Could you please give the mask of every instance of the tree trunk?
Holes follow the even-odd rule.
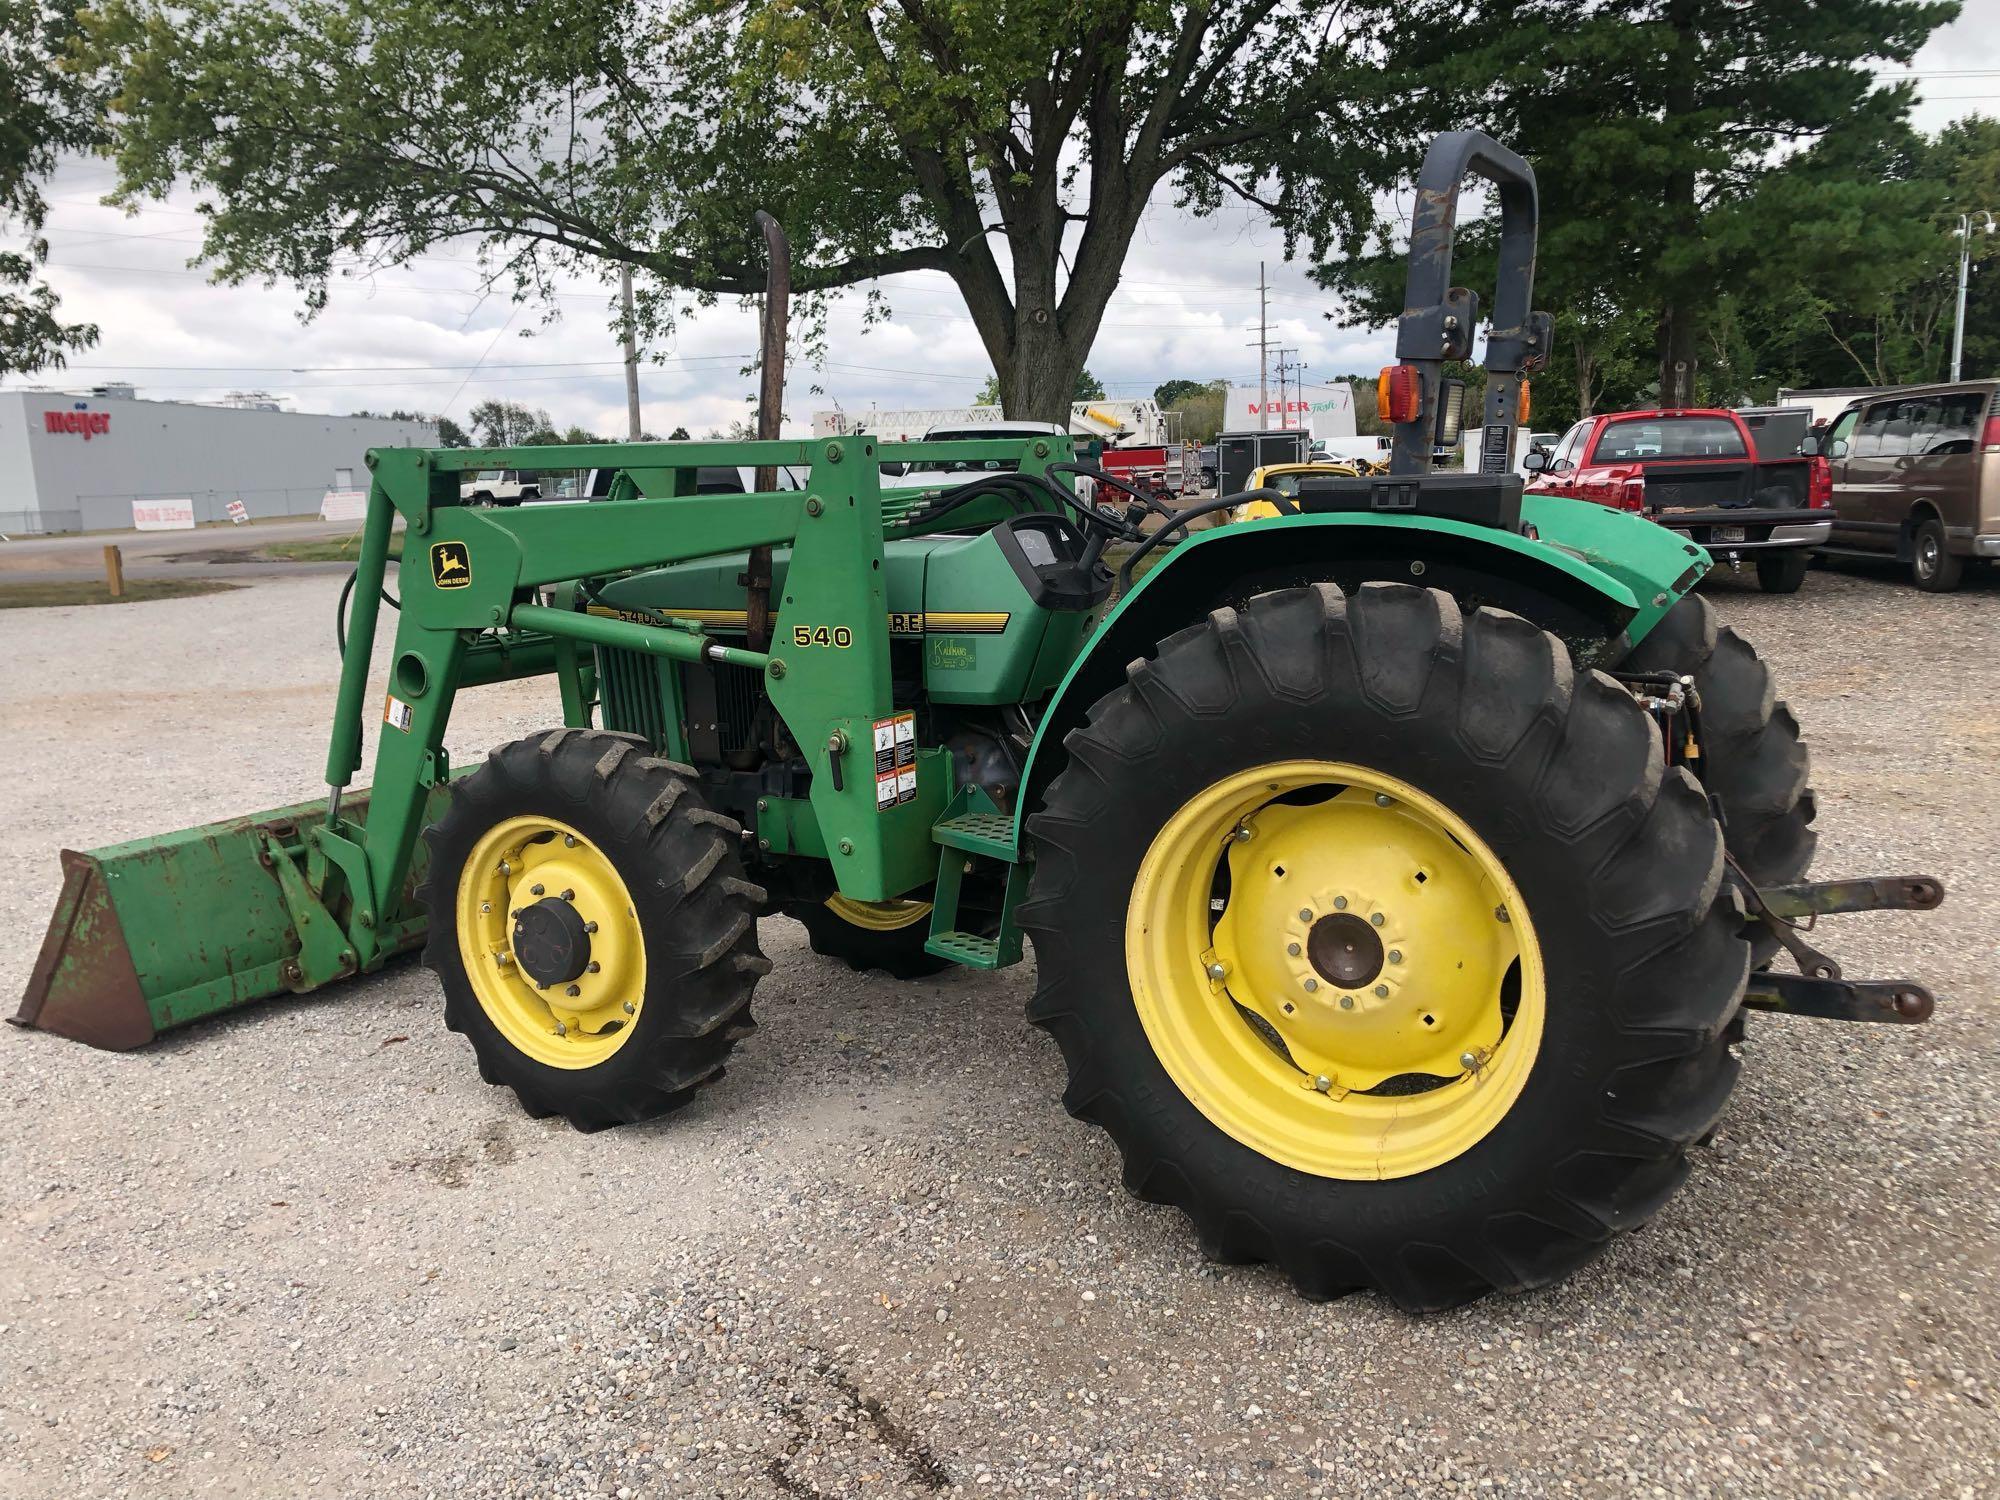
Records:
[[[1696,405],[1695,380],[1698,330],[1696,320],[1684,309],[1672,303],[1662,306],[1658,326],[1658,352],[1660,364],[1660,384],[1659,405],[1663,408],[1684,408]]]
[[[1587,418],[1594,414],[1597,393],[1595,387],[1597,361],[1579,336],[1574,343],[1578,402],[1578,418]]]
[[[1710,294],[1697,275],[1691,284],[1684,275],[1681,285],[1666,287],[1658,324],[1657,348],[1660,366],[1659,403],[1662,408],[1694,406],[1697,341],[1701,330],[1700,299]],[[1697,31],[1701,0],[1670,0],[1665,17],[1675,36],[1666,118],[1685,122],[1693,116],[1697,104],[1696,87],[1702,65],[1700,40]],[[1674,165],[1663,182],[1668,236],[1692,241],[1698,231],[1697,182],[1692,166]],[[1681,153],[1692,149],[1681,142]]]

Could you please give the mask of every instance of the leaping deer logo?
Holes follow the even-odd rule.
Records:
[[[432,549],[434,583],[440,587],[463,587],[470,583],[469,560],[463,545],[458,543],[438,543]]]

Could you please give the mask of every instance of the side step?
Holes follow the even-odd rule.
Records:
[[[925,951],[970,968],[994,970],[1020,961],[1023,943],[1012,913],[1025,894],[1030,865],[1020,862],[1012,815],[1001,813],[978,789],[967,788],[954,797],[945,817],[932,826],[933,839],[940,847],[939,873],[933,896],[932,924]],[[980,860],[1005,866],[1002,907],[994,936],[962,929],[959,912],[964,877],[976,868]]]

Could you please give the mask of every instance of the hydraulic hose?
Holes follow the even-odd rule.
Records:
[[[342,587],[336,608],[336,638],[338,654],[344,659],[346,649],[346,630],[349,602],[358,579],[359,566],[350,573]],[[394,609],[400,610],[400,601],[384,587],[381,591],[381,600]]]

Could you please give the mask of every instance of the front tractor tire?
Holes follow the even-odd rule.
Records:
[[[1577,674],[1557,637],[1492,608],[1465,617],[1445,593],[1371,582],[1348,599],[1329,584],[1263,594],[1166,639],[1067,739],[1068,760],[1030,824],[1037,865],[1021,924],[1034,941],[1039,979],[1029,1016],[1057,1038],[1070,1073],[1065,1107],[1113,1135],[1137,1196],[1180,1206],[1216,1259],[1275,1262],[1309,1298],[1371,1288],[1416,1311],[1555,1283],[1657,1211],[1687,1175],[1687,1151],[1719,1117],[1738,1071],[1723,1032],[1739,1004],[1750,963],[1714,817],[1692,778],[1665,765],[1657,731],[1626,690],[1597,672]]]
[[[771,968],[757,946],[755,915],[766,894],[742,876],[738,824],[704,805],[688,769],[648,755],[637,737],[568,728],[540,732],[495,750],[480,768],[452,784],[448,810],[426,834],[431,863],[422,896],[430,922],[425,961],[439,976],[445,995],[445,1025],[469,1038],[486,1082],[510,1087],[531,1116],[559,1115],[585,1132],[653,1118],[688,1104],[700,1087],[720,1077],[734,1041],[752,1029],[749,1007],[755,981]]]
[[[923,900],[856,901],[836,894],[820,902],[802,903],[785,909],[806,928],[809,946],[814,953],[839,960],[858,972],[878,971],[903,981],[933,976],[953,966],[951,961],[925,951],[930,929],[931,903]]]

